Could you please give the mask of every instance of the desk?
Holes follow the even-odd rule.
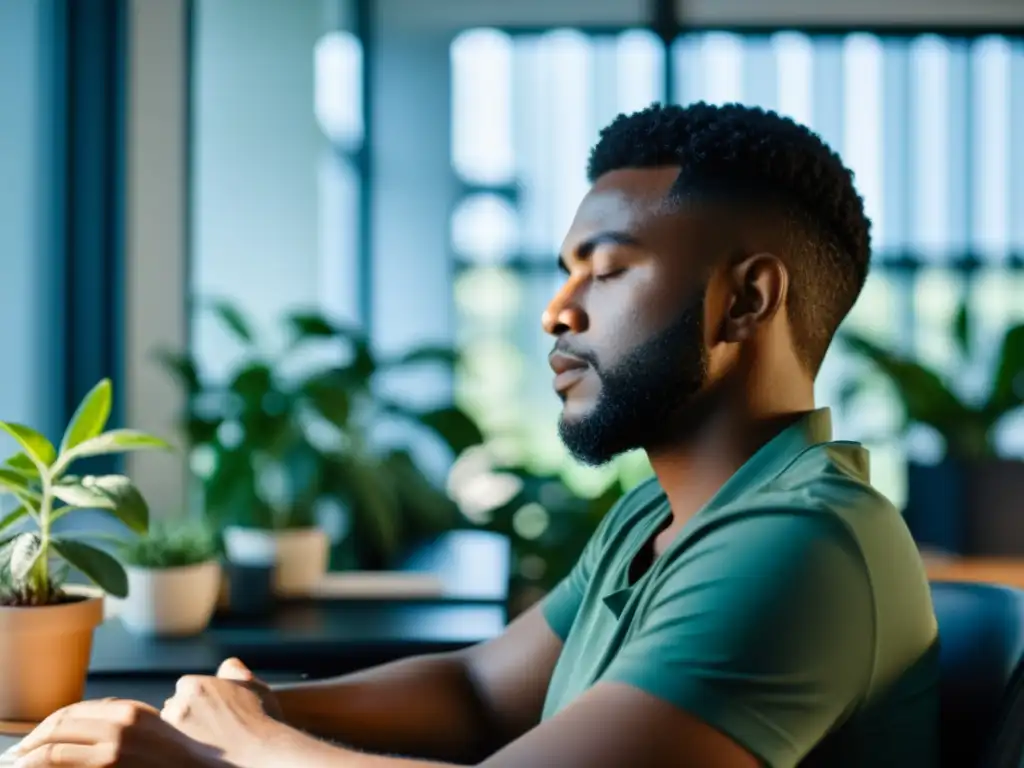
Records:
[[[272,683],[342,674],[407,656],[458,649],[496,637],[505,627],[510,548],[506,537],[483,531],[455,531],[411,553],[400,570],[437,574],[445,586],[440,597],[410,600],[332,600],[283,602],[271,616],[256,622],[217,616],[204,635],[176,640],[155,640],[132,635],[116,617],[107,621],[95,631],[86,698],[118,697],[140,700],[158,707],[171,695],[177,678],[187,673],[212,674],[224,657],[239,656],[262,678]],[[0,752],[18,741],[18,737],[0,735]]]
[[[1024,558],[994,558],[950,557],[939,555],[924,555],[924,561],[929,580],[934,581],[956,581],[998,584],[1024,589]]]
[[[224,658],[235,655],[255,669],[317,677],[338,675],[408,656],[458,649],[496,637],[505,627],[510,548],[506,537],[484,531],[454,531],[410,554],[401,570],[430,573],[442,577],[443,594],[427,599],[387,600],[317,600],[282,602],[269,617],[256,620],[217,616],[203,635],[177,640],[155,640],[130,634],[116,618],[107,621],[96,630],[90,669],[90,681],[111,677],[148,677],[172,678],[191,673],[212,673]]]

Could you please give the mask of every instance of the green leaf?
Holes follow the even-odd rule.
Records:
[[[983,410],[989,419],[994,422],[1010,411],[1024,404],[1024,324],[1019,324],[1010,328],[1005,335],[1001,346],[991,391],[987,402]]]
[[[20,505],[2,518],[0,518],[0,532],[4,531],[27,516],[29,512],[28,508],[23,505]]]
[[[219,319],[233,334],[237,339],[247,346],[253,345],[255,338],[250,326],[240,310],[225,300],[217,300],[211,303],[211,309]]]
[[[90,439],[94,438],[103,432],[109,418],[112,402],[112,385],[109,379],[103,379],[84,397],[71,419],[68,425],[61,442],[59,452],[63,453]]]
[[[450,347],[434,346],[426,346],[411,350],[401,355],[382,362],[380,368],[389,369],[422,364],[439,364],[446,367],[454,367],[460,362],[461,356],[458,351]]]
[[[61,469],[67,468],[72,461],[91,456],[146,450],[168,450],[172,447],[161,439],[136,430],[126,429],[116,429],[102,434],[80,444],[66,454],[62,455],[59,463]]]
[[[970,349],[971,325],[969,307],[966,297],[960,304],[953,317],[952,328],[952,335],[963,357],[968,358]]]
[[[273,375],[271,369],[263,362],[254,362],[246,365],[236,374],[229,386],[230,390],[244,401],[246,409],[262,410],[265,396],[273,389]]]
[[[390,482],[379,464],[368,458],[348,457],[330,463],[325,469],[329,476],[327,482],[348,502],[353,524],[353,534],[360,542],[360,546],[371,548],[386,561],[396,554],[401,540],[401,502],[394,484]]]
[[[34,508],[38,506],[39,499],[39,495],[32,486],[30,480],[23,475],[12,470],[0,468],[0,490],[5,490],[11,493],[24,504],[31,504]]]
[[[9,566],[11,574],[15,581],[23,582],[35,566],[41,552],[41,541],[38,535],[34,533],[23,533],[13,539],[10,545],[10,553]]]
[[[79,479],[67,477],[60,483],[53,486],[53,494],[70,507],[59,510],[63,514],[65,509],[103,509],[111,512],[128,527],[138,533],[145,533],[149,526],[149,510],[145,499],[129,478],[122,475],[110,475],[96,476],[88,475]]]
[[[333,371],[314,375],[301,386],[301,390],[312,406],[322,417],[340,429],[347,428],[350,411],[350,398],[343,378]]]
[[[37,470],[44,474],[56,459],[56,450],[50,441],[40,433],[26,426],[15,423],[0,422],[0,428],[8,433],[17,441]]]
[[[443,408],[420,413],[414,415],[415,420],[433,431],[447,444],[455,456],[460,456],[466,449],[483,443],[484,437],[478,425],[466,412],[455,406]]]
[[[39,479],[39,470],[35,463],[24,452],[20,452],[10,457],[4,462],[5,466],[26,477],[32,479]]]
[[[201,389],[201,384],[196,363],[192,357],[185,353],[179,353],[168,350],[158,350],[154,357],[168,373],[177,378],[189,395],[196,395]]]
[[[951,443],[957,443],[956,433],[959,425],[972,418],[973,414],[947,386],[937,374],[918,363],[886,350],[863,337],[847,332],[841,338],[850,349],[868,360],[884,375],[889,379],[904,409],[907,420],[928,425],[936,429]]]
[[[125,598],[128,593],[127,576],[124,569],[118,561],[105,551],[79,541],[58,537],[50,539],[53,547],[69,564],[77,569],[108,594],[118,598]]]

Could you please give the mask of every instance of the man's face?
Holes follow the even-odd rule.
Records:
[[[614,171],[600,178],[583,200],[563,244],[561,259],[568,276],[544,314],[544,329],[557,338],[550,359],[555,375],[555,388],[564,405],[558,429],[565,444],[580,461],[597,465],[633,448],[652,448],[693,421],[694,397],[703,389],[707,376],[704,296],[710,264],[693,215],[682,213],[666,201],[666,195],[679,172],[677,168]]]

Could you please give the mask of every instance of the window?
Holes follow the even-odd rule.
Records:
[[[847,322],[859,331],[915,351],[927,361],[947,368],[954,356],[947,330],[960,297],[967,296],[976,315],[977,339],[996,338],[1008,321],[1024,319],[1024,276],[1012,255],[1024,253],[1024,150],[1010,145],[1011,134],[1024,132],[1024,42],[1004,37],[950,38],[933,35],[886,37],[857,32],[843,35],[686,33],[668,48],[647,30],[590,36],[570,29],[515,36],[489,28],[463,32],[452,44],[452,164],[466,191],[451,217],[458,341],[469,361],[456,386],[461,403],[479,417],[499,445],[547,470],[558,469],[582,492],[604,485],[613,472],[643,473],[642,461],[633,456],[611,468],[587,471],[568,460],[555,431],[558,404],[541,373],[550,344],[539,328],[539,316],[559,280],[554,257],[577,203],[586,190],[585,161],[600,128],[620,112],[636,110],[656,100],[738,102],[775,109],[818,131],[853,170],[873,223],[874,264],[868,284]],[[834,411],[838,436],[864,440],[873,450],[875,482],[897,503],[904,502],[904,466],[908,456],[925,458],[938,452],[929,434],[915,434],[906,442],[892,439],[898,408],[880,382],[863,393],[853,408]],[[834,405],[858,363],[834,347],[818,377],[818,402]],[[989,362],[983,353],[980,366],[962,371],[964,387],[985,386]],[[1023,423],[1002,436],[1004,451],[1024,453]]]

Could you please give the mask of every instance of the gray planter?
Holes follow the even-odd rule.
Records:
[[[963,508],[966,512],[967,545],[969,554],[985,556],[1024,556],[1024,461],[1007,459],[979,462],[968,466],[964,486],[965,495]]]
[[[908,503],[903,515],[916,541],[924,548],[931,548],[957,555],[974,556],[1024,556],[1024,461],[995,459],[968,463],[948,459],[936,465],[909,464],[908,469]]]

